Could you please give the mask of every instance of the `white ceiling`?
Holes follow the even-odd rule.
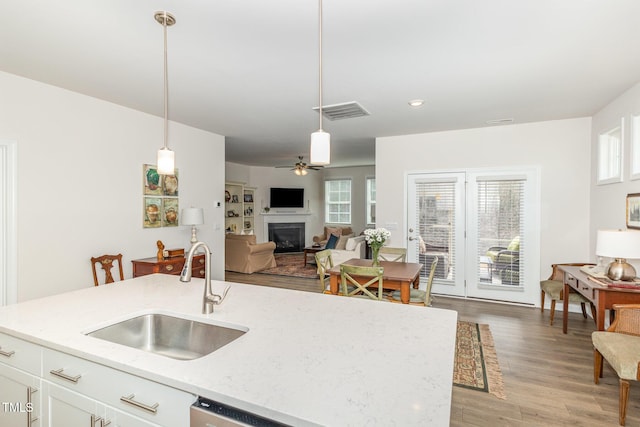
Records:
[[[324,129],[332,134],[332,166],[374,164],[374,137],[486,126],[486,120],[512,118],[517,123],[590,116],[640,80],[640,0],[324,0],[324,105],[357,100],[372,114],[366,117],[325,122]],[[162,27],[153,18],[154,12],[165,9],[176,17],[177,23],[168,29],[169,57],[170,119],[227,136],[227,161],[258,166],[294,165],[299,154],[308,159],[310,133],[318,129],[318,114],[311,109],[318,104],[317,0],[58,0],[0,0],[0,70],[34,79],[160,116],[163,112],[162,72],[163,50]],[[415,110],[408,106],[409,99],[424,98],[426,105]]]

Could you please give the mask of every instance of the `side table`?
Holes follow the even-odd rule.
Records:
[[[307,255],[310,254],[316,255],[314,254],[325,249],[324,246],[308,246],[304,248],[304,265],[306,268],[307,264]]]

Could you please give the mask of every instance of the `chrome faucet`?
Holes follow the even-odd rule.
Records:
[[[222,295],[213,294],[211,287],[211,279],[210,275],[211,263],[211,251],[207,245],[203,242],[197,242],[192,245],[187,255],[185,263],[180,276],[180,282],[190,282],[192,275],[192,266],[193,258],[198,248],[202,247],[205,252],[205,277],[204,292],[202,306],[202,314],[209,314],[213,312],[213,306],[221,304],[225,298],[230,288],[228,285]]]

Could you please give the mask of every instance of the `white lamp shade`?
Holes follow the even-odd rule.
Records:
[[[598,230],[597,236],[596,255],[611,258],[640,259],[640,231],[620,230]]]
[[[181,216],[181,220],[183,225],[200,225],[204,224],[204,217],[202,208],[186,208],[182,210]]]
[[[166,175],[173,175],[175,170],[175,157],[174,152],[167,148],[161,148],[157,153],[157,170],[159,174]]]
[[[310,161],[311,164],[316,165],[330,165],[330,134],[321,130],[319,130],[311,134]]]

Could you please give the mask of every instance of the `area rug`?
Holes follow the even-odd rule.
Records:
[[[454,385],[475,390],[487,392],[501,399],[506,399],[502,377],[492,336],[488,325],[462,321],[458,321],[456,339],[456,346],[454,364],[454,376],[453,381]]]
[[[308,255],[308,262],[306,266],[304,266],[304,253],[284,253],[282,254],[275,254],[276,263],[276,267],[260,271],[257,273],[266,274],[287,276],[307,278],[317,278],[317,268],[314,262],[311,254]]]

